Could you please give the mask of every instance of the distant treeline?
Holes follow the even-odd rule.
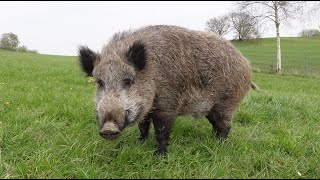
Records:
[[[19,45],[20,43],[19,39],[17,35],[11,32],[7,33],[2,34],[0,41],[0,47],[1,49],[14,50],[22,52],[39,53],[37,52],[39,51],[35,50],[28,49],[26,45]]]

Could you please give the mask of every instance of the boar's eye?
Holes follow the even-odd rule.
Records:
[[[97,80],[97,83],[100,88],[104,87],[104,82],[101,80]]]
[[[123,82],[125,88],[127,88],[131,86],[133,82],[132,80],[127,78],[128,79],[124,79]]]
[[[129,116],[131,112],[130,110],[126,110],[126,116]]]

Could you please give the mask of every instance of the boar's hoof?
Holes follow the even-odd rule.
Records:
[[[157,149],[154,153],[155,156],[159,156],[158,155],[162,156],[166,156],[167,154],[167,150],[165,149]]]
[[[158,145],[158,147],[156,151],[153,153],[156,155],[166,155],[168,151],[167,152],[167,147],[164,145]]]
[[[226,137],[218,137],[219,143],[221,144],[227,141],[229,139]]]
[[[139,137],[138,140],[141,144],[145,142],[147,138],[148,137]]]

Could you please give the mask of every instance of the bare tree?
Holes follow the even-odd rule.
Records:
[[[320,36],[320,31],[316,29],[306,29],[302,31],[298,34],[300,37],[309,37]]]
[[[241,9],[245,10],[250,13],[251,16],[254,17],[258,18],[262,21],[271,21],[275,23],[276,31],[277,43],[276,41],[277,53],[277,63],[276,72],[279,73],[281,72],[281,56],[280,35],[280,23],[289,19],[297,17],[298,14],[299,16],[299,11],[303,6],[303,2],[297,1],[242,1],[238,2],[238,6],[239,5]]]
[[[250,16],[250,14],[244,12],[238,11],[240,12],[232,12],[229,14],[229,18],[232,29],[234,30],[236,34],[236,38],[241,41],[247,39],[251,39],[251,38],[259,36],[259,30],[258,32],[257,22],[254,17]]]
[[[225,16],[220,16],[215,18],[209,19],[206,23],[206,30],[212,32],[213,32],[221,36],[226,35],[230,30],[230,23],[228,18],[225,14]]]
[[[308,11],[307,15],[309,16],[313,14],[314,13],[316,13],[320,11],[320,1],[310,1],[308,2],[311,6],[311,7]]]

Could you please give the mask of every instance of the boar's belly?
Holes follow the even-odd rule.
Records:
[[[182,106],[179,115],[191,115],[195,117],[196,118],[198,118],[206,116],[212,108],[213,106],[213,102],[214,101],[206,99],[208,100],[203,100],[190,103],[189,103],[183,107]]]

